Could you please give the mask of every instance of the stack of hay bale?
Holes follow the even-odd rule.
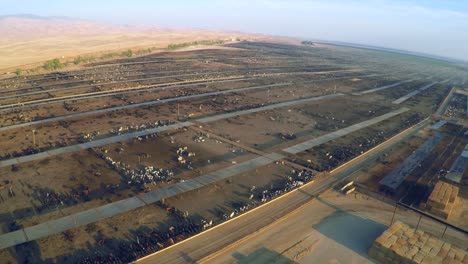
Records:
[[[382,263],[464,263],[468,263],[468,252],[441,240],[420,230],[416,230],[398,221],[391,226],[379,237],[375,240],[372,246],[369,250],[369,256]]]
[[[440,181],[436,183],[436,184],[434,189],[430,195],[426,204],[426,209],[431,213],[442,218],[447,219],[450,215],[451,211],[455,204],[458,196],[459,191],[459,187],[453,185],[445,182]]]

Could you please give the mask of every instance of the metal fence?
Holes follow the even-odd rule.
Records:
[[[468,231],[463,229],[443,220],[433,216],[420,210],[401,203],[396,203],[390,225],[396,221],[400,221],[415,228],[417,230],[421,230],[459,247],[460,249],[468,250]]]

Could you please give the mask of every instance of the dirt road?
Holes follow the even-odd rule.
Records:
[[[386,222],[381,220],[391,221],[387,215],[379,219],[368,219],[369,212],[379,214],[380,209],[376,204],[384,207],[391,207],[373,200],[368,200],[366,196],[354,195],[346,197],[335,192],[328,191],[316,199],[306,204],[286,217],[280,219],[269,226],[267,230],[262,230],[249,236],[248,237],[198,261],[198,263],[336,263],[374,263],[367,256],[367,251],[374,239],[380,235],[386,228]]]
[[[396,144],[403,140],[408,138],[418,131],[427,124],[427,120],[422,122],[388,140],[334,171],[329,177],[323,177],[319,180],[313,183],[307,184],[270,202],[250,211],[243,215],[226,222],[208,231],[192,237],[176,245],[155,253],[139,260],[138,263],[192,263],[202,259],[209,260],[211,254],[215,254],[213,258],[225,254],[229,255],[229,249],[241,244],[246,240],[250,240],[250,236],[265,232],[271,234],[275,234],[275,229],[270,227],[284,221],[292,225],[303,225],[305,229],[311,226],[297,220],[305,217],[295,217],[296,213],[308,215],[318,214],[321,211],[310,210],[312,211],[304,210],[300,206],[308,206],[307,203],[313,200],[316,196],[330,188],[334,184],[350,176],[355,172],[374,161],[379,156]],[[384,209],[381,213],[388,213],[393,210]],[[364,261],[362,258],[356,258],[356,263]],[[348,225],[336,225],[345,227]],[[342,221],[341,218],[336,221]],[[268,260],[270,252],[267,256]]]

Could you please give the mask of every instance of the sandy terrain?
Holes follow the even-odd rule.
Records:
[[[166,48],[168,44],[190,42],[200,40],[229,40],[237,38],[246,39],[255,38],[253,34],[214,32],[199,30],[184,30],[164,29],[152,26],[137,25],[133,26],[121,26],[102,24],[82,20],[67,18],[20,17],[0,17],[0,33],[2,37],[0,41],[0,72],[14,71],[16,67],[25,68],[44,61],[55,58],[70,59],[82,54],[98,54],[102,52],[112,52],[123,51],[129,48],[153,48],[157,49]]]

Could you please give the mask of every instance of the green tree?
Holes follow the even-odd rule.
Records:
[[[22,74],[22,70],[19,68],[17,68],[15,72],[17,76],[21,76]]]

